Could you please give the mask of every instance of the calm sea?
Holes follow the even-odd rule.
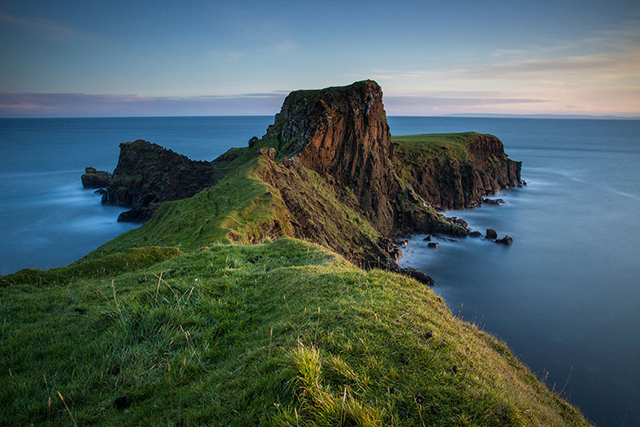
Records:
[[[510,158],[523,161],[523,177],[530,185],[500,194],[507,204],[450,213],[465,218],[473,229],[493,228],[516,239],[509,248],[480,239],[462,238],[454,242],[441,239],[439,249],[428,250],[422,236],[413,236],[401,263],[422,268],[437,281],[434,290],[443,296],[453,312],[505,340],[522,361],[542,380],[582,409],[588,418],[602,426],[640,425],[640,221],[640,121],[521,119],[425,118],[391,117],[389,121],[393,135],[433,132],[477,131],[499,135]],[[262,136],[273,117],[203,117],[195,118],[39,119],[0,119],[0,274],[7,274],[26,267],[48,268],[68,264],[133,226],[115,222],[120,208],[102,206],[93,191],[82,189],[80,177],[86,165],[112,171],[117,162],[120,142],[143,138],[198,160],[211,160],[231,147],[244,145],[253,136]]]

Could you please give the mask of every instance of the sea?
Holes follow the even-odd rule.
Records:
[[[392,135],[474,131],[498,135],[511,159],[522,161],[522,175],[528,186],[504,191],[496,196],[506,203],[444,214],[464,218],[472,229],[483,232],[489,228],[514,239],[513,245],[499,245],[483,238],[451,238],[435,235],[430,238],[440,244],[438,249],[427,249],[426,235],[411,235],[400,264],[420,268],[436,279],[433,290],[442,296],[455,315],[473,323],[507,343],[517,357],[553,390],[578,407],[597,426],[640,426],[640,120],[613,120],[425,117],[388,117]],[[34,119],[0,119],[0,274],[8,274],[24,268],[52,268],[72,263],[114,237],[139,225],[115,221],[122,208],[101,205],[99,194],[83,189],[80,178],[86,166],[112,171],[117,163],[120,142],[143,138],[198,160],[211,160],[232,147],[244,146],[252,136],[263,136],[273,116],[230,117]]]

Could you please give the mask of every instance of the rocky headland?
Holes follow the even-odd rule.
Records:
[[[391,138],[382,103],[382,91],[375,82],[367,81],[340,88],[292,92],[263,138],[251,138],[247,147],[233,149],[211,162],[196,162],[143,140],[122,144],[120,159],[104,200],[133,208],[124,220],[147,220],[141,227],[128,231],[69,266],[48,270],[24,270],[0,278],[0,318],[4,319],[0,355],[0,418],[8,425],[301,425],[401,426],[430,425],[527,426],[588,426],[581,413],[547,388],[500,341],[452,315],[443,300],[428,287],[433,280],[420,270],[407,269],[400,275],[396,262],[405,244],[396,233],[418,231],[464,235],[469,232],[464,221],[439,215],[435,207],[476,206],[483,196],[519,183],[519,164],[507,159],[497,137],[475,134]]]
[[[462,236],[470,233],[465,222],[456,218],[446,218],[437,210],[476,207],[488,196],[522,183],[520,176],[521,164],[508,158],[500,140],[495,136],[474,133],[391,137],[383,104],[382,90],[376,82],[367,80],[344,87],[295,91],[286,98],[280,111],[262,139],[252,138],[247,147],[233,149],[211,162],[197,162],[154,144],[141,140],[121,144],[121,155],[112,182],[103,198],[103,202],[132,207],[118,219],[125,221],[143,221],[149,219],[162,202],[188,198],[218,182],[222,177],[235,173],[254,159],[260,158],[253,170],[256,176],[267,185],[282,203],[282,212],[253,230],[252,242],[264,236],[290,235],[321,244],[364,266],[383,266],[397,270],[396,260],[402,253],[386,237],[399,233],[425,232]],[[226,238],[236,241],[245,239],[241,233],[229,229]]]

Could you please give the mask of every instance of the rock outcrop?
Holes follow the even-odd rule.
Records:
[[[111,184],[112,180],[112,174],[106,171],[99,171],[92,167],[86,167],[85,170],[85,174],[83,174],[81,178],[84,189],[93,189],[106,188]]]
[[[382,234],[390,234],[394,224],[393,198],[401,189],[400,183],[395,179],[392,160],[393,147],[382,99],[382,90],[376,82],[367,80],[344,87],[334,87],[321,90],[304,90],[292,92],[285,100],[280,113],[276,115],[274,123],[262,140],[277,140],[285,143],[281,155],[286,157],[299,156],[301,164],[327,178],[329,182],[353,193],[357,201],[357,206]]]
[[[429,135],[424,135],[424,140],[399,137],[393,140],[396,146],[396,167],[402,169],[402,176],[415,192],[419,194],[426,202],[437,209],[448,210],[475,207],[482,203],[486,196],[495,194],[501,189],[514,187],[522,184],[520,175],[521,163],[509,159],[505,153],[502,142],[495,136],[471,132],[462,134],[439,135],[437,139]],[[414,152],[422,145],[429,148],[418,155]]]
[[[212,185],[217,181],[218,177],[214,168],[210,162],[195,161],[155,144],[140,139],[132,142],[127,142],[120,144],[120,154],[118,164],[113,174],[113,179],[102,199],[103,203],[133,208],[129,211],[123,212],[118,220],[132,222],[143,222],[150,218],[153,213],[162,202],[187,198]]]

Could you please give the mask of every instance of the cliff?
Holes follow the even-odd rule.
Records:
[[[133,208],[120,215],[117,221],[143,222],[149,219],[162,202],[187,198],[214,184],[220,178],[210,162],[195,161],[155,144],[140,139],[132,142],[127,142],[120,144],[120,156],[110,184],[103,195],[102,203]]]
[[[145,224],[122,235],[69,266],[46,271],[25,270],[0,278],[0,318],[4,319],[0,355],[0,418],[8,425],[267,425],[362,425],[588,426],[581,413],[549,390],[496,339],[453,316],[442,299],[423,283],[387,270],[389,253],[384,233],[397,228],[465,231],[464,225],[443,219],[428,202],[462,198],[460,203],[475,203],[475,196],[512,181],[520,169],[506,162],[497,143],[475,135],[445,144],[452,153],[441,158],[459,172],[471,165],[471,178],[447,180],[417,174],[444,146],[421,141],[415,148],[425,158],[408,156],[408,145],[389,139],[379,87],[371,81],[344,88],[293,94],[263,139],[252,139],[248,147],[231,150],[212,162],[195,162],[144,141],[121,144],[121,157],[110,193],[111,200],[157,210]],[[363,271],[354,262],[383,266]]]
[[[459,134],[438,134],[401,136],[393,138],[395,166],[403,180],[408,185],[431,205],[438,209],[461,209],[478,206],[486,196],[495,194],[501,189],[513,187],[522,184],[520,175],[521,163],[508,158],[504,151],[503,143],[495,136],[470,132]]]

